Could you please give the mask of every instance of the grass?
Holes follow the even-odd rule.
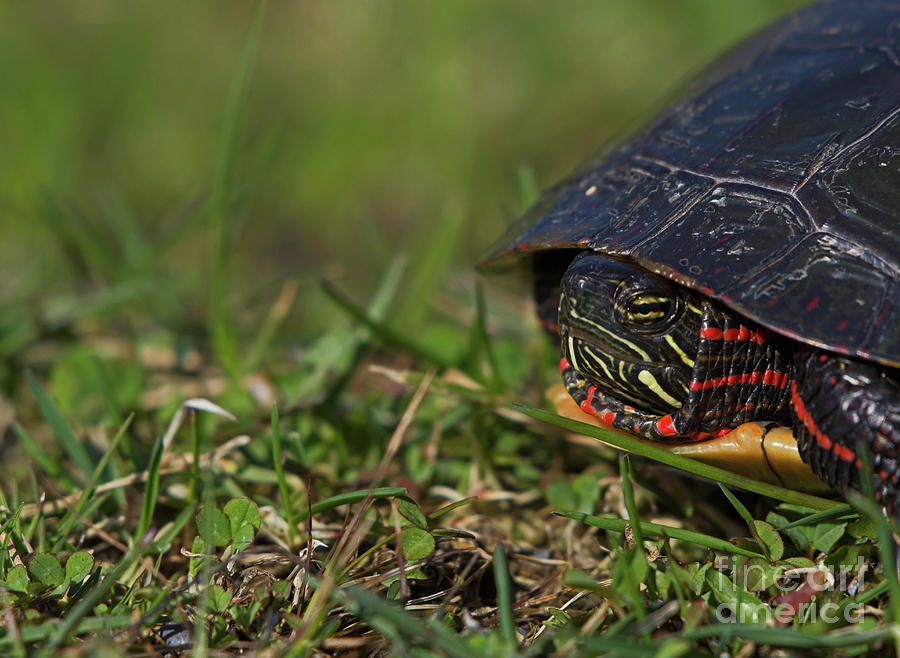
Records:
[[[878,538],[885,521],[875,509],[861,515],[835,502],[721,475],[731,486],[755,488],[768,496],[754,498],[686,479],[671,467],[653,468],[654,451],[636,445],[637,460],[572,444],[529,416],[572,430],[572,422],[508,402],[519,395],[496,382],[513,381],[522,357],[499,341],[485,342],[486,327],[459,327],[468,342],[463,358],[438,374],[384,365],[401,361],[419,336],[392,344],[374,312],[356,310],[353,316],[370,318],[316,356],[328,360],[328,382],[342,382],[331,396],[236,417],[199,397],[177,407],[143,408],[109,427],[75,429],[36,376],[24,382],[34,400],[31,441],[25,444],[34,462],[31,481],[3,496],[2,534],[7,546],[0,564],[4,618],[0,649],[3,654],[52,653],[67,645],[83,652],[183,649],[196,654],[276,651],[290,656],[381,650],[421,655],[537,655],[552,652],[688,655],[746,651],[752,646],[819,649],[854,654],[894,645],[895,633],[887,593],[897,583],[881,576]],[[845,578],[814,598],[788,592],[821,567]],[[769,616],[801,599],[808,607],[782,624],[766,623]],[[319,380],[315,367],[301,374],[273,369],[268,376]],[[236,384],[230,395],[253,395],[252,381]],[[686,462],[687,471],[709,476],[708,467]],[[59,469],[57,450],[78,467]],[[380,378],[375,389],[357,383],[364,376]],[[856,624],[850,618],[865,606],[868,614]],[[74,435],[81,450],[66,446]],[[364,374],[376,362],[379,374]]]
[[[29,140],[0,165],[10,184],[0,267],[0,418],[6,428],[0,469],[0,655],[234,654],[475,656],[609,653],[666,656],[813,650],[840,656],[892,651],[899,639],[891,526],[864,496],[848,505],[740,478],[612,435],[633,457],[567,440],[573,432],[596,436],[600,431],[544,412],[541,393],[553,377],[554,349],[540,334],[521,295],[471,278],[469,265],[506,221],[600,141],[596,116],[610,132],[631,119],[608,117],[583,75],[603,79],[631,105],[656,102],[670,87],[629,66],[659,68],[659,53],[682,51],[681,73],[738,36],[715,4],[696,1],[673,13],[662,3],[646,11],[573,5],[570,14],[498,2],[494,19],[476,2],[430,12],[395,3],[391,17],[329,4],[298,13],[273,4],[250,11],[179,7],[180,22],[137,8],[121,15],[99,2],[92,17],[51,17],[26,7],[0,9],[0,52],[17,45],[23,64],[15,79],[43,130],[32,129],[12,101],[0,105],[0,116]],[[480,110],[466,105],[504,79],[528,113],[512,115],[508,99]],[[210,56],[204,71],[186,70],[180,87],[165,74],[172,61],[193,61],[186,33]],[[626,24],[659,45],[656,60],[610,27]],[[743,23],[746,29],[785,7],[758,2]],[[555,79],[561,67],[579,74],[530,97],[524,90]],[[149,79],[160,85],[171,104],[146,103]],[[582,126],[558,127],[573,106],[585,108]],[[92,39],[122,56],[91,60]],[[84,117],[85,141],[66,128],[73,117]],[[588,24],[610,38],[577,40]],[[77,77],[86,60],[99,67],[95,76]],[[837,579],[813,598],[825,572]],[[410,127],[403,141],[388,130],[397,124]],[[578,58],[563,66],[554,45]]]

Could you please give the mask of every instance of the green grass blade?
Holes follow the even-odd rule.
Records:
[[[720,482],[718,484],[720,489],[737,512],[739,516],[743,519],[748,526],[751,527],[754,520],[748,509],[743,505],[725,485]]]
[[[719,482],[718,486],[723,493],[742,519],[746,524],[751,535],[760,547],[764,550],[767,560],[772,561],[772,556],[770,553],[770,545],[759,535],[758,530],[752,515],[749,511],[726,486]]]
[[[12,544],[19,556],[26,556],[30,554],[29,548],[24,541],[19,529],[20,525],[20,520],[23,504],[19,503],[14,512],[0,527],[0,536],[4,536],[3,554],[5,562],[11,563],[11,555],[6,545],[6,539]]]
[[[642,561],[645,565],[646,573],[650,573],[650,566],[644,546],[644,538],[641,529],[641,522],[634,496],[633,477],[630,460],[627,453],[619,456],[619,467],[625,505],[631,527],[637,559]],[[632,598],[636,606],[635,611],[639,619],[646,617],[647,612],[644,607],[639,588],[636,583],[632,593]],[[655,585],[650,578],[646,583],[649,595],[652,599],[656,599]]]
[[[296,543],[298,536],[298,520],[293,510],[292,499],[288,485],[282,461],[283,452],[282,448],[277,405],[273,405],[271,413],[271,427],[272,439],[271,443],[272,459],[285,516],[289,531],[289,536],[292,543]]]
[[[761,494],[785,502],[804,506],[817,510],[829,510],[842,506],[839,502],[765,483],[687,458],[654,446],[637,439],[592,425],[572,420],[538,408],[517,404],[514,408],[535,419],[575,432],[598,439],[604,443],[633,454],[651,459],[675,468],[731,486]]]
[[[192,461],[190,465],[190,472],[191,476],[189,486],[189,499],[194,502],[199,501],[200,479],[200,458],[201,452],[199,428],[196,413],[192,413],[190,417],[191,435]]]
[[[365,498],[370,497],[373,499],[380,498],[391,498],[395,496],[405,496],[408,492],[402,487],[380,487],[376,489],[361,489],[358,491],[350,491],[330,497],[312,504],[308,510],[301,510],[297,516],[297,521],[305,521],[310,510],[314,514],[343,505],[348,505],[352,503],[357,503]]]
[[[296,281],[289,281],[283,286],[282,290],[266,316],[241,365],[241,373],[253,372],[262,363],[264,355],[268,353],[277,334],[278,330],[286,319],[296,297],[297,285]]]
[[[98,290],[76,296],[50,299],[42,304],[42,319],[46,327],[56,330],[72,325],[82,318],[116,311],[125,306],[136,303],[158,292],[159,286],[158,278],[148,276],[143,278],[129,278],[118,281]]]
[[[67,260],[72,271],[78,278],[87,278],[90,273],[100,273],[106,278],[113,280],[116,268],[114,251],[108,248],[107,235],[100,230],[92,215],[86,213],[75,205],[73,200],[64,198],[57,193],[44,193],[38,218],[42,221],[57,244],[60,252]]]
[[[469,496],[445,505],[434,512],[428,517],[431,522],[434,522],[444,516],[460,507],[470,504],[478,500],[478,496]]]
[[[327,281],[323,281],[321,285],[324,293],[343,310],[349,314],[352,318],[372,331],[373,334],[387,343],[428,362],[446,368],[454,365],[440,355],[394,331],[384,324],[374,318],[368,313],[358,307],[341,292]]]
[[[763,554],[736,546],[725,540],[701,533],[687,530],[677,527],[642,521],[640,521],[640,531],[646,537],[671,538],[704,546],[710,549],[742,556],[764,558]],[[578,512],[555,510],[555,514],[606,530],[611,530],[625,533],[630,522],[618,517],[590,515]]]
[[[633,536],[635,544],[643,554],[643,537],[640,528],[640,518],[637,511],[637,506],[634,497],[634,492],[631,474],[630,461],[627,454],[619,456],[619,462],[620,476],[622,481],[624,501],[629,518],[629,520],[634,521],[633,528]]]
[[[31,372],[27,370],[26,377],[30,388],[33,394],[42,417],[48,423],[58,439],[64,450],[86,477],[90,477],[95,465],[84,445],[78,440],[57,405],[45,391]]]
[[[136,541],[140,541],[151,526],[158,496],[161,464],[163,452],[163,437],[159,437],[154,444],[147,470],[148,474],[140,515],[136,531]]]
[[[882,581],[873,586],[866,589],[855,597],[848,600],[848,603],[852,603],[865,604],[870,602],[879,597],[890,589],[890,583],[883,579]]]
[[[464,233],[464,223],[462,217],[456,215],[448,217],[442,217],[437,221],[429,222],[427,226],[427,237],[423,236],[410,256],[410,267],[411,275],[406,279],[407,285],[395,317],[403,319],[403,325],[414,331],[420,330],[430,308],[429,302],[446,278],[453,254]]]
[[[15,421],[13,428],[22,446],[35,461],[43,472],[46,475],[54,479],[65,479],[61,465],[45,453],[25,428]]]
[[[681,637],[693,639],[720,638],[724,639],[739,637],[753,641],[760,645],[769,644],[775,646],[818,649],[846,647],[856,645],[870,645],[876,642],[891,639],[896,631],[893,625],[864,628],[855,632],[840,631],[831,633],[819,634],[807,633],[796,627],[774,628],[762,625],[729,623],[704,626],[693,630],[682,632]]]
[[[228,312],[228,259],[225,228],[229,202],[229,193],[235,138],[242,101],[251,78],[261,38],[268,3],[263,0],[257,10],[228,90],[219,141],[219,152],[215,166],[207,212],[211,231],[211,309],[210,322],[212,339],[219,361],[229,374],[236,375],[238,368],[237,347],[233,324]]]
[[[842,505],[832,509],[814,513],[784,525],[779,526],[775,526],[777,530],[782,531],[788,530],[800,526],[814,526],[822,522],[841,521],[853,521],[859,518],[859,514],[853,511],[851,505]]]
[[[384,634],[386,638],[407,641],[411,638],[431,639],[430,646],[440,647],[440,652],[433,655],[446,655],[452,658],[471,658],[475,656],[460,634],[433,618],[426,621],[412,614],[393,601],[389,601],[367,590],[353,586],[345,586],[336,590],[332,596],[355,616],[366,621],[370,625]]]
[[[311,512],[316,514],[322,511],[343,505],[358,502],[368,497],[373,499],[384,498],[407,495],[407,490],[402,487],[382,487],[380,488],[365,490],[361,490],[339,494],[317,502],[310,506]],[[302,521],[307,518],[308,510],[303,510],[298,514],[297,521]]]
[[[73,524],[77,521],[88,502],[107,464],[117,449],[134,416],[130,414],[117,432],[106,451],[101,458],[85,486],[82,494],[76,503],[68,509],[54,533],[57,537],[52,549],[53,554],[61,549],[68,537],[69,532]]]
[[[387,316],[399,289],[406,267],[406,259],[400,255],[392,259],[369,304],[365,315],[374,322],[381,324]],[[329,387],[326,397],[326,404],[333,404],[346,387],[366,352],[372,341],[373,333],[368,327],[359,327],[353,333],[352,339],[347,342],[345,349],[351,355],[341,373]],[[332,367],[319,369],[319,378],[326,377]],[[340,354],[334,354],[334,363],[340,360]],[[314,387],[316,379],[310,378],[310,382]]]
[[[512,592],[506,556],[501,544],[498,543],[493,554],[493,569],[497,595],[497,602],[500,631],[503,638],[509,647],[515,646],[516,639],[512,608]]]
[[[368,307],[368,316],[378,322],[383,322],[386,318],[395,299],[403,278],[407,265],[406,259],[400,255],[392,259],[376,290]]]
[[[198,507],[198,503],[194,501],[189,504],[179,512],[178,516],[166,527],[165,531],[157,535],[153,542],[153,546],[156,551],[161,552],[171,543],[181,530],[193,517]]]
[[[584,653],[579,652],[574,655],[606,655],[624,658],[654,658],[665,654],[660,651],[661,643],[628,636],[619,635],[611,637],[594,637],[580,638],[579,643]],[[677,652],[675,656],[686,655]]]
[[[114,629],[125,628],[133,624],[133,617],[129,614],[112,616],[107,615],[82,619],[73,630],[78,634],[84,634],[101,632],[107,636]],[[37,643],[50,637],[59,629],[59,621],[53,621],[34,626],[28,626],[20,628],[22,643],[31,644]],[[7,635],[0,635],[0,654],[5,651],[5,647],[12,643],[12,639]],[[31,655],[46,655],[38,652]]]
[[[475,288],[476,315],[469,334],[469,343],[466,358],[468,372],[477,379],[482,379],[481,366],[484,357],[490,370],[488,380],[493,391],[502,391],[506,389],[493,347],[487,331],[487,317],[483,289],[479,281]]]

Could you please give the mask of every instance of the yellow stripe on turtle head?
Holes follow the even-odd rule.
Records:
[[[665,391],[656,379],[653,374],[646,370],[641,370],[638,374],[639,381],[652,391],[656,395],[668,404],[675,408],[682,408],[682,402],[674,398]]]

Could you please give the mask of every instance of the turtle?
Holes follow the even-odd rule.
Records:
[[[900,3],[891,1],[826,0],[787,16],[735,47],[701,73],[681,99],[631,137],[591,158],[570,177],[544,192],[534,207],[510,227],[482,261],[485,266],[525,258],[532,264],[538,318],[561,345],[560,371],[567,392],[581,409],[614,428],[650,440],[671,443],[709,441],[748,421],[791,428],[801,458],[821,481],[841,490],[861,489],[861,472],[870,468],[876,497],[889,514],[900,515],[900,76]]]

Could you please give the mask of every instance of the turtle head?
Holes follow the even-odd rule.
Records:
[[[563,354],[569,364],[604,395],[651,413],[666,414],[679,410],[687,401],[701,322],[701,304],[694,293],[631,262],[592,252],[583,252],[572,261],[562,280],[559,307],[559,326]]]

